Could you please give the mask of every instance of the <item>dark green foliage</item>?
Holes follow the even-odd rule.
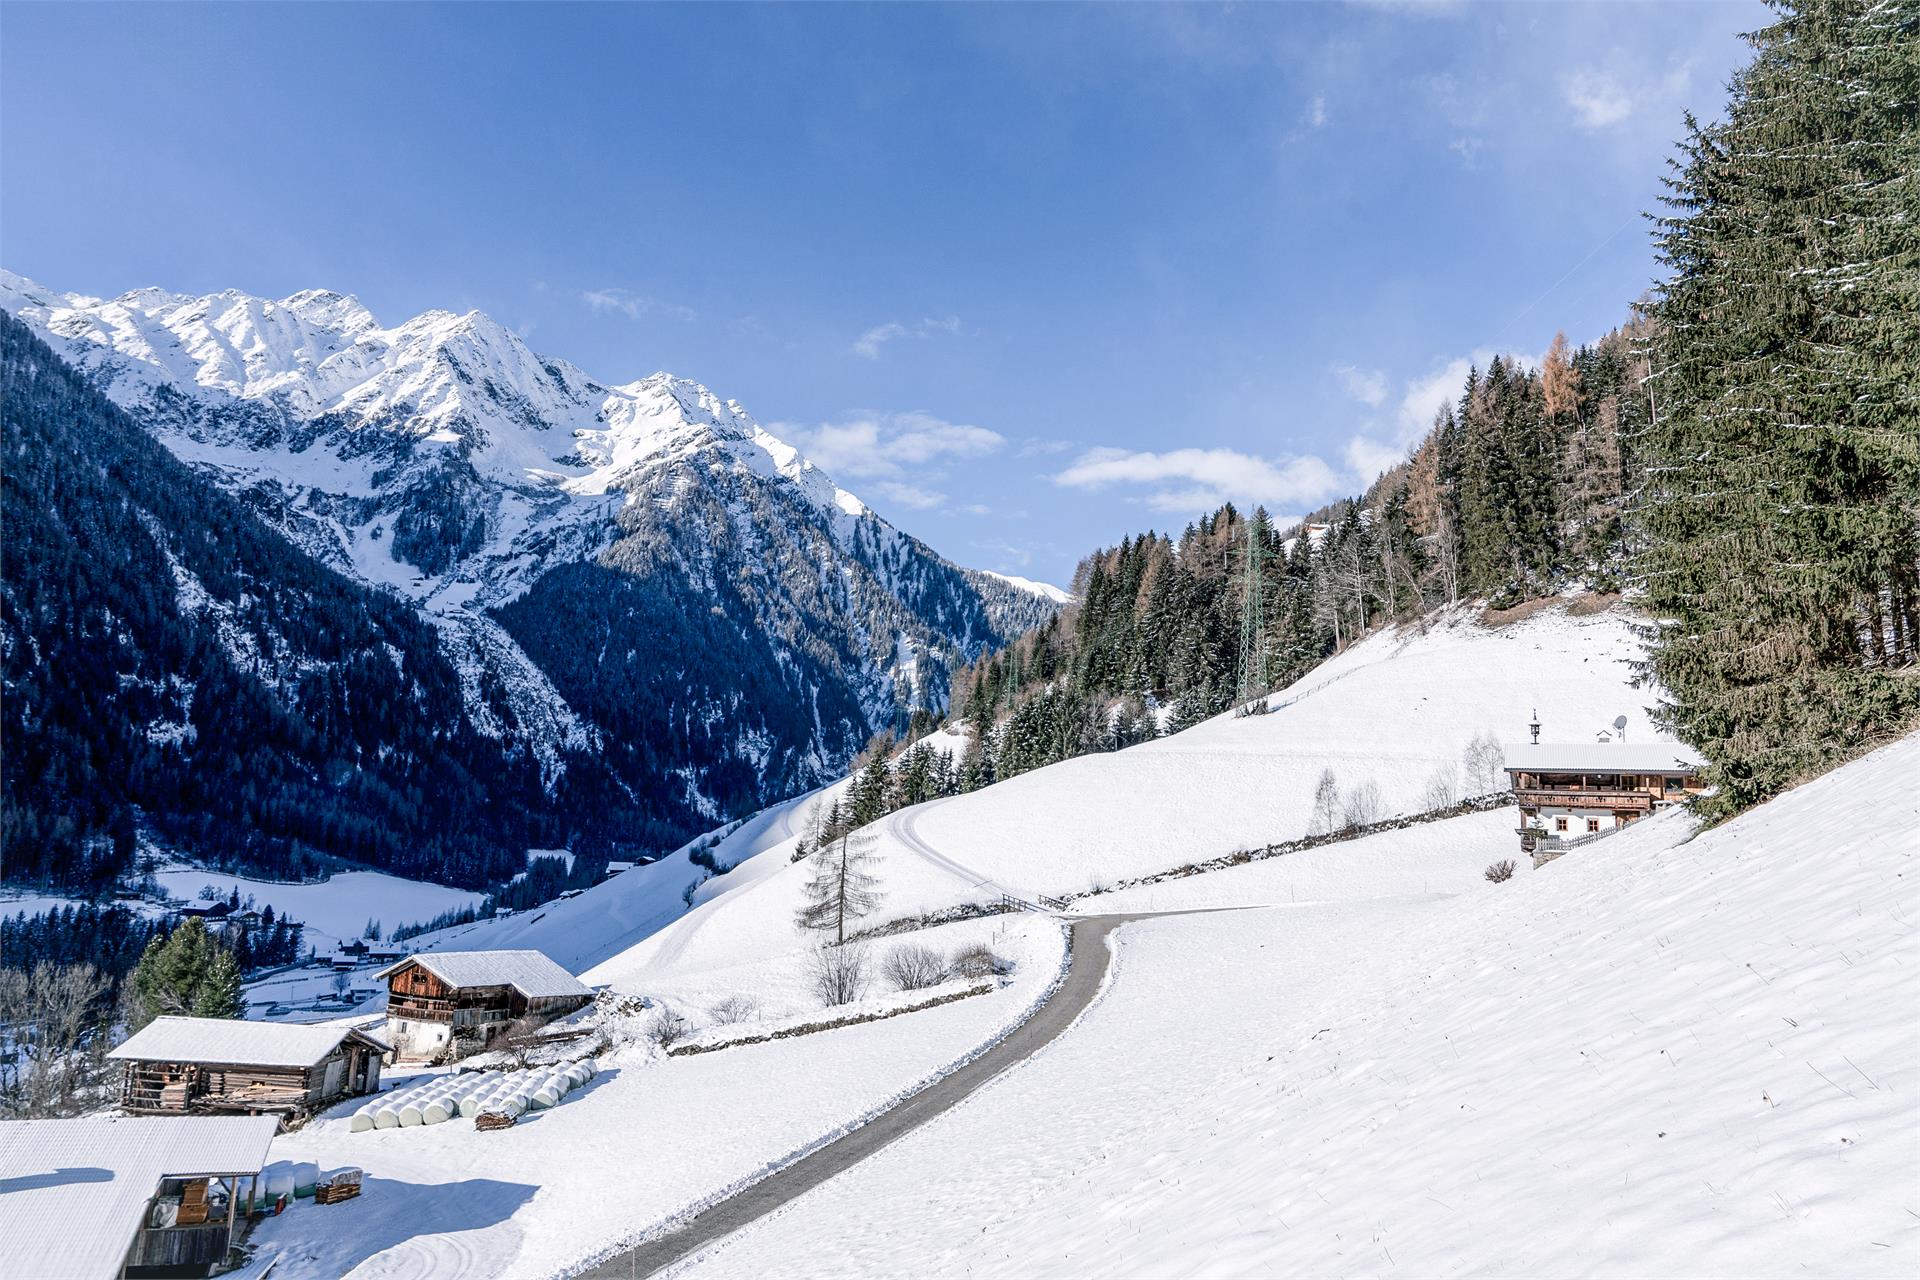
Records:
[[[244,1013],[240,995],[241,971],[231,951],[213,936],[199,918],[187,919],[164,938],[151,939],[130,977],[129,1029],[136,1031],[159,1016],[178,1015],[214,1018],[238,1018]]]
[[[1709,812],[1732,814],[1912,726],[1920,715],[1920,539],[1920,192],[1920,10],[1909,4],[1825,1],[1776,5],[1777,21],[1750,37],[1755,59],[1734,81],[1724,123],[1688,122],[1657,239],[1670,275],[1655,303],[1655,423],[1645,434],[1646,484],[1636,515],[1645,539],[1638,568],[1661,629],[1653,670],[1669,694],[1668,723],[1711,760]]]
[[[432,627],[399,602],[345,580],[290,545],[236,501],[191,471],[56,358],[10,314],[0,316],[0,392],[6,469],[4,563],[0,567],[0,637],[4,637],[4,792],[0,812],[6,878],[95,891],[128,868],[140,825],[215,862],[301,876],[340,858],[455,883],[482,885],[518,871],[539,827],[545,798],[532,760],[509,758],[467,720],[457,675],[441,654]]]
[[[23,912],[13,917],[0,917],[0,968],[29,971],[42,962],[59,966],[88,963],[115,985],[134,968],[149,943],[167,931],[165,923],[118,906],[84,904],[64,906],[31,916]]]

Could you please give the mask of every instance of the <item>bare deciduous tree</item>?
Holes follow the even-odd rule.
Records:
[[[864,996],[870,984],[871,964],[865,945],[856,943],[852,945],[820,945],[808,954],[808,972],[816,994],[823,1004],[829,1007],[850,1003]]]
[[[1511,860],[1502,860],[1489,865],[1485,870],[1484,875],[1487,880],[1494,883],[1501,883],[1511,879],[1516,870],[1515,863]]]
[[[1472,739],[1464,750],[1463,757],[1467,789],[1471,795],[1483,795],[1500,789],[1504,784],[1504,750],[1496,736],[1489,730],[1483,729]]]
[[[1347,795],[1342,811],[1341,829],[1348,830],[1369,825],[1380,820],[1384,812],[1384,804],[1378,786],[1372,779],[1368,779]]]
[[[1449,808],[1456,804],[1459,798],[1457,767],[1450,763],[1443,763],[1435,768],[1428,780],[1422,794],[1422,806],[1425,812]]]
[[[711,1020],[718,1025],[726,1025],[752,1021],[759,1016],[759,1005],[752,996],[736,993],[723,999],[709,1009]]]
[[[1316,785],[1312,812],[1307,832],[1308,837],[1329,835],[1334,832],[1339,824],[1341,813],[1339,790],[1335,776],[1330,768],[1325,768]]]
[[[112,1019],[107,1004],[108,984],[103,976],[89,964],[59,965],[43,962],[30,971],[0,970],[0,1064],[0,1113],[14,1119],[81,1115],[105,1102],[109,1074],[105,1058]]]

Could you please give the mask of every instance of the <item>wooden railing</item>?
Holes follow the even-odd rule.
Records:
[[[1533,787],[1515,790],[1515,801],[1521,807],[1560,806],[1578,808],[1600,808],[1651,812],[1654,797],[1645,792],[1627,790],[1570,788],[1566,789]]]

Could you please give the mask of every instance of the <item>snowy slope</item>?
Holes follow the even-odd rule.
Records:
[[[1286,907],[1169,919],[1126,928],[1108,993],[1065,1040],[960,1108],[713,1251],[691,1275],[803,1276],[829,1237],[839,1275],[1753,1275],[1910,1276],[1920,1270],[1920,1059],[1912,1052],[1920,1001],[1919,736],[1899,743],[1690,841],[1685,814],[1666,814],[1509,883],[1453,897]]]

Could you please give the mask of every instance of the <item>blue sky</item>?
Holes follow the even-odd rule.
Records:
[[[1587,340],[1618,324],[1655,275],[1643,222],[1685,108],[1712,116],[1764,8],[1738,4],[1109,6],[46,6],[9,3],[0,29],[0,258],[51,287],[108,295],[141,285],[279,295],[314,286],[354,292],[388,324],[430,307],[480,308],[601,378],[621,382],[662,368],[703,381],[794,441],[883,513],[960,562],[1065,582],[1081,553],[1143,528],[1176,529],[1225,497],[1293,514],[1357,489],[1419,431],[1474,358],[1543,351],[1557,328]]]

